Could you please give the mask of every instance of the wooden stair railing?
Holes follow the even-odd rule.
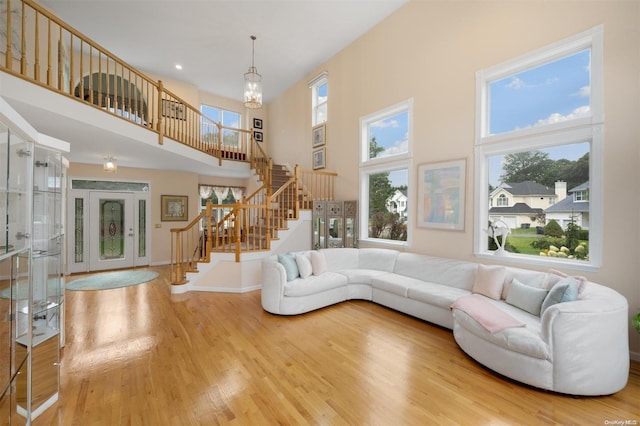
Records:
[[[48,10],[32,0],[4,0],[6,41],[5,54],[0,56],[0,70],[111,114],[157,134],[160,146],[168,138],[218,158],[219,164],[224,160],[249,161],[252,148],[251,131],[223,126],[200,113],[200,110],[165,88],[162,81],[155,81],[64,22]]]
[[[183,284],[187,282],[186,276],[187,272],[198,272],[197,266],[198,262],[210,262],[211,240],[205,231],[211,229],[211,222],[212,204],[209,202],[204,210],[186,226],[182,228],[174,228],[170,229],[171,237],[171,261],[170,278],[172,284]]]

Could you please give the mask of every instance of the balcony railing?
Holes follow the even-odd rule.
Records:
[[[279,229],[286,228],[286,220],[298,218],[299,209],[310,209],[312,199],[333,200],[335,173],[304,170],[296,167],[292,178],[272,194],[272,161],[252,137],[249,130],[226,127],[202,115],[200,111],[166,88],[161,81],[155,81],[70,26],[32,0],[5,0],[4,22],[6,26],[4,36],[0,30],[0,70],[6,72],[140,126],[157,134],[160,145],[168,138],[218,158],[220,165],[223,159],[249,162],[264,185],[254,193],[235,205],[210,205],[184,228],[171,229],[171,284],[186,283],[186,272],[196,272],[198,262],[209,262],[211,253],[235,253],[236,262],[240,260],[240,254],[247,251],[268,250]],[[213,213],[226,208],[226,214],[221,218]]]
[[[0,68],[4,71],[114,115],[158,134],[158,141],[160,145],[166,137],[218,158],[220,163],[223,159],[243,161],[250,161],[251,132],[247,130],[225,127],[205,116],[197,109],[163,86],[162,81],[155,81],[87,37],[32,0],[5,0],[6,8],[2,17],[7,26],[4,35],[0,37]]]

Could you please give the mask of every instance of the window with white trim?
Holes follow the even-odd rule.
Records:
[[[360,226],[362,239],[388,242],[394,244],[406,244],[408,239],[411,213],[411,202],[402,200],[401,209],[397,208],[397,198],[412,199],[410,195],[409,176],[411,153],[411,145],[412,99],[360,119],[361,135],[360,188]]]
[[[310,81],[309,86],[312,92],[312,127],[326,122],[328,114],[327,104],[328,98],[328,74],[325,71]]]
[[[200,108],[202,114],[208,118],[218,123],[227,128],[228,129],[222,129],[223,144],[229,146],[238,146],[240,138],[238,132],[231,129],[241,129],[241,114],[239,113],[212,106],[202,104]],[[217,127],[211,125],[210,121],[202,119],[202,128],[203,140],[206,141],[210,138],[207,135],[217,134]]]
[[[474,250],[477,256],[501,255],[507,261],[589,270],[594,270],[601,265],[602,222],[603,28],[600,26],[524,56],[478,72],[476,94],[477,100],[475,158],[475,223]],[[490,189],[498,187],[509,193],[510,203],[506,204],[498,197],[494,208],[490,202]],[[506,241],[502,241],[504,228],[510,228]],[[581,200],[588,189],[588,202]],[[505,251],[497,250],[502,245]]]

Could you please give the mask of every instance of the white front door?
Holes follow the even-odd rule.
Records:
[[[90,271],[110,269],[129,268],[134,267],[134,248],[136,239],[135,224],[135,213],[134,194],[123,192],[107,192],[91,191],[89,197],[90,211],[89,230],[90,236],[87,240],[91,246],[89,250],[90,256]]]

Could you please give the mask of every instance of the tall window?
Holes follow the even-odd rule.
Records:
[[[222,142],[224,145],[237,146],[240,140],[238,131],[231,130],[234,129],[241,129],[241,117],[240,113],[234,112],[211,106],[205,105],[201,105],[201,113],[205,116],[214,121],[219,123],[223,126],[231,129],[222,129]],[[217,128],[212,128],[209,122],[203,119],[202,126],[203,140],[207,141],[208,139],[206,135],[217,134]]]
[[[328,80],[328,74],[324,72],[315,78],[309,83],[312,93],[312,127],[323,123],[327,121]]]
[[[403,244],[407,242],[409,217],[412,213],[411,198],[408,194],[411,190],[408,186],[411,149],[410,135],[411,129],[412,101],[410,100],[361,119],[360,207],[361,214],[360,221],[364,239],[381,240]]]
[[[579,269],[600,267],[602,238],[602,127],[603,121],[602,88],[602,26],[511,61],[477,72],[476,177],[475,251],[478,256],[491,255],[501,244],[507,252],[503,259],[536,264],[552,264]],[[496,238],[498,227],[511,229],[506,241]],[[577,203],[588,189],[591,201]]]

